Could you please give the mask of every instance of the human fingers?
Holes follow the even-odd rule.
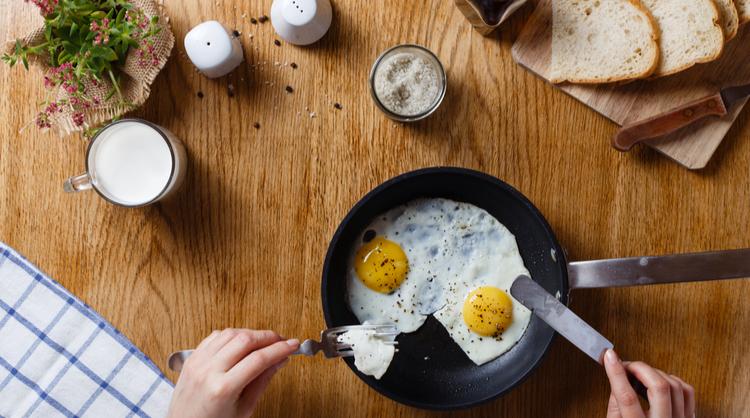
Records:
[[[219,335],[220,331],[216,330],[214,330],[206,337],[201,341],[195,349],[195,352],[204,348],[215,338]]]
[[[221,330],[218,335],[208,342],[203,350],[203,352],[210,356],[212,356],[218,352],[221,348],[239,333],[239,329],[227,328],[228,329]]]
[[[619,412],[622,418],[644,418],[645,414],[634,390],[628,381],[627,372],[621,361],[614,350],[607,350],[604,363],[606,372],[611,386],[612,394],[616,400]]]
[[[615,393],[611,393],[609,399],[606,418],[622,418],[616,398],[614,394]]]
[[[627,364],[626,367],[636,378],[646,386],[650,408],[649,412],[649,416],[655,418],[672,417],[672,403],[671,388],[669,383],[657,370],[642,362],[638,361]]]
[[[238,333],[219,350],[215,355],[215,359],[223,371],[227,371],[249,354],[254,351],[268,346],[281,340],[278,334],[272,331],[264,331],[238,330]]]
[[[687,383],[679,377],[672,375],[671,377],[678,381],[681,384],[685,401],[685,414],[686,418],[695,418],[696,412],[696,399],[695,390],[693,386]]]
[[[191,370],[195,364],[205,364],[207,359],[210,358],[210,355],[205,355],[206,347],[221,333],[217,330],[215,330],[201,341],[198,345],[193,351],[187,358],[183,366],[183,370]]]
[[[258,350],[252,352],[241,360],[227,372],[226,378],[230,386],[240,390],[244,389],[247,386],[267,369],[279,363],[293,353],[299,346],[299,341],[293,338],[292,340],[280,341]]]
[[[673,418],[686,418],[685,409],[685,404],[684,393],[683,389],[682,384],[671,376],[660,370],[656,370],[661,374],[663,378],[667,380],[670,385],[670,390],[672,402],[672,410]]]
[[[253,412],[259,400],[275,375],[289,360],[288,358],[267,369],[248,386],[244,390],[240,398],[239,410],[241,411],[241,416],[250,416]]]

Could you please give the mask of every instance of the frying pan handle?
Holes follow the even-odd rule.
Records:
[[[750,278],[750,248],[733,250],[648,257],[638,257],[578,262],[568,263],[569,289],[621,287],[687,282],[745,278]]]

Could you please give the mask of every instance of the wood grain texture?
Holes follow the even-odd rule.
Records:
[[[559,88],[619,125],[623,125],[645,119],[714,93],[724,87],[750,83],[750,60],[745,59],[750,53],[750,31],[746,25],[732,41],[727,44],[721,58],[711,63],[699,65],[675,75],[659,78],[638,81],[622,84],[592,85],[559,84]],[[689,169],[704,169],[745,105],[746,100],[737,104],[727,116],[720,118],[710,118],[658,140],[649,141],[648,145]],[[537,7],[513,47],[513,57],[520,64],[546,80],[550,79],[552,31],[552,10],[550,0],[539,0]]]
[[[105,316],[162,368],[169,351],[196,345],[210,330],[227,327],[272,328],[289,337],[314,337],[324,326],[320,300],[320,277],[327,244],[340,220],[359,198],[382,181],[407,170],[436,165],[454,165],[478,169],[505,180],[527,195],[544,213],[573,260],[750,247],[750,124],[746,112],[739,116],[708,167],[698,173],[685,170],[646,148],[622,155],[607,145],[616,126],[512,62],[511,45],[531,12],[528,7],[493,37],[481,37],[450,1],[335,1],[332,31],[314,47],[275,46],[272,25],[252,25],[248,18],[269,12],[271,0],[227,1],[165,0],[177,40],[198,22],[214,17],[241,31],[248,64],[223,80],[209,80],[194,71],[179,43],[169,64],[156,81],[149,102],[136,114],[168,128],[186,143],[191,161],[184,188],[173,200],[142,209],[128,210],[109,205],[94,194],[64,195],[61,181],[82,170],[85,143],[78,137],[61,138],[29,128],[18,132],[33,117],[36,99],[44,94],[39,72],[0,67],[0,239],[15,248]],[[750,366],[745,347],[750,346],[750,281],[737,281],[574,292],[571,307],[616,344],[625,358],[646,360],[695,384],[698,394],[698,417],[749,417]],[[609,391],[602,369],[562,339],[557,339],[541,367],[513,393],[473,410],[439,414],[401,406],[371,391],[340,361],[295,358],[274,381],[259,408],[258,417],[604,417]],[[393,124],[378,111],[366,90],[369,67],[382,50],[402,42],[416,42],[434,50],[447,68],[450,88],[442,107],[431,118],[414,125]],[[22,33],[36,18],[32,7],[18,0],[0,2],[0,40]],[[235,97],[226,94],[229,82],[235,86]],[[296,71],[283,63],[298,63]]]

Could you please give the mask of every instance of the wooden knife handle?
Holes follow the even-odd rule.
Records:
[[[612,146],[621,151],[628,151],[635,145],[643,141],[667,135],[691,124],[705,117],[713,115],[722,117],[728,113],[720,94],[713,95],[700,99],[662,114],[623,126],[612,139]]]

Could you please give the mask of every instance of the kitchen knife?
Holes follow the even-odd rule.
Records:
[[[647,119],[631,123],[622,127],[613,138],[612,143],[613,147],[621,151],[628,151],[635,145],[641,142],[670,134],[708,116],[726,116],[735,105],[750,96],[750,84],[726,88],[717,93],[676,108],[666,112]]]
[[[511,287],[510,292],[512,296],[574,345],[602,366],[606,350],[614,348],[613,344],[569,309],[556,298],[551,295],[529,277],[522,274],[516,278]],[[638,395],[647,400],[646,387],[632,375],[628,373],[628,379]]]

